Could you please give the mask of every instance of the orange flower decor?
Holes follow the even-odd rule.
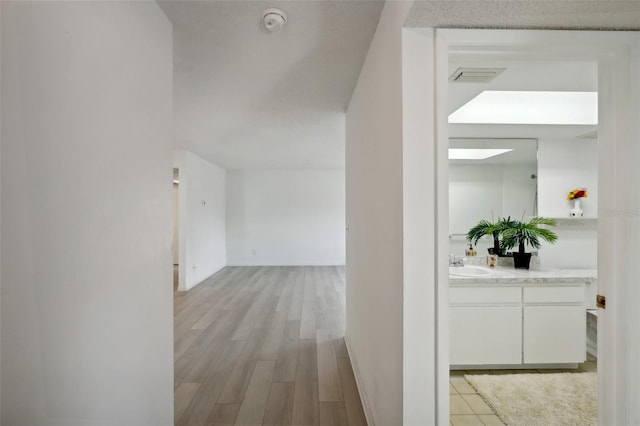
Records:
[[[572,200],[580,198],[587,198],[587,190],[586,188],[583,188],[579,189],[575,189],[568,193],[567,200]]]

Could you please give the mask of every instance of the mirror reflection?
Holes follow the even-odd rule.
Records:
[[[462,253],[468,245],[465,237],[467,232],[481,220],[508,216],[519,219],[523,216],[537,216],[537,139],[453,138],[449,141],[449,215],[450,248],[452,253]],[[476,248],[478,255],[487,254],[487,249],[493,245],[492,240],[488,237],[480,240]]]

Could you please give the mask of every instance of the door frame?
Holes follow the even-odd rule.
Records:
[[[640,169],[634,162],[640,161],[640,37],[638,32],[561,31],[549,30],[476,30],[405,28],[403,32],[403,109],[404,271],[405,317],[404,340],[404,424],[422,424],[426,421],[449,424],[448,387],[449,378],[448,237],[448,113],[447,109],[448,61],[450,52],[481,55],[485,53],[543,59],[590,60],[598,62],[599,85],[598,270],[599,293],[607,296],[607,309],[598,313],[598,424],[634,424],[640,421],[640,410],[634,402],[640,400],[639,384],[640,366],[634,360],[640,356],[640,337],[631,325],[640,324],[640,288],[632,278],[640,276],[640,241],[632,236],[640,235]],[[424,404],[424,396],[435,393],[434,405]],[[414,342],[421,337],[426,342]]]

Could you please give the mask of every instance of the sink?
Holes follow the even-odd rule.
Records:
[[[449,266],[449,276],[474,277],[484,277],[488,276],[493,275],[493,271],[487,268],[471,265],[466,265],[462,267],[457,267]]]

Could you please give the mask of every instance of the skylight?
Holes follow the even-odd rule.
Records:
[[[448,149],[448,158],[451,160],[482,160],[512,151],[514,149]]]
[[[449,115],[449,123],[456,124],[524,124],[568,125],[597,125],[598,118],[597,92],[544,92],[522,91],[484,91],[454,112]]]

